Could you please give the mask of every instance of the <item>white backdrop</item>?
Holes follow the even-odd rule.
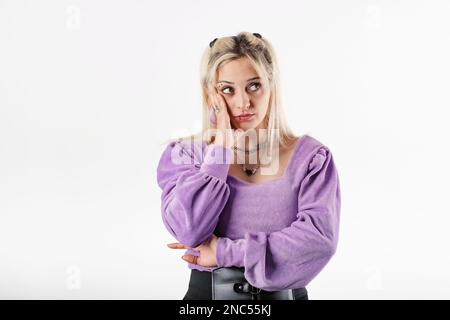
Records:
[[[183,251],[167,249],[166,244],[174,241],[162,223],[160,208],[160,190],[156,182],[156,167],[166,139],[194,132],[200,128],[201,103],[198,68],[202,51],[214,37],[233,35],[241,31],[258,32],[271,41],[277,52],[281,69],[282,97],[290,125],[297,134],[309,133],[332,150],[340,176],[342,198],[340,238],[337,252],[327,266],[308,286],[310,299],[450,299],[449,170],[450,154],[448,149],[450,94],[450,1],[417,0],[377,1],[229,1],[47,0],[38,1],[0,0],[0,299],[181,299],[188,288],[189,270],[181,257]]]

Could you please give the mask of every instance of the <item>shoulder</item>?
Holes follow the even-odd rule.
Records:
[[[208,144],[205,140],[187,139],[175,139],[166,144],[163,149],[161,156],[160,162],[166,162],[170,159],[174,163],[185,163],[198,164],[200,163],[206,148]]]
[[[207,141],[195,139],[188,139],[176,138],[178,139],[173,139],[163,145],[164,151],[166,151],[174,149],[182,150],[188,152],[194,151],[195,150],[199,148],[203,148],[208,145]]]
[[[164,144],[162,153],[157,166],[157,178],[158,184],[162,187],[166,186],[170,182],[177,178],[181,174],[196,168],[199,168],[202,161],[203,151],[207,145],[206,141],[176,139]]]
[[[320,140],[314,137],[310,134],[305,134],[300,136],[295,149],[293,156],[293,169],[298,177],[304,176],[309,172],[313,170],[319,170],[330,160],[332,156],[330,148]]]
[[[327,145],[325,145],[322,141],[315,137],[310,134],[304,134],[299,137],[299,138],[303,152],[312,153],[316,152],[320,149],[329,149]]]
[[[329,147],[320,140],[314,137],[307,133],[304,137],[306,138],[305,142],[304,142],[302,154],[304,159],[308,162],[308,168],[311,169],[318,166],[322,165],[328,157],[331,157],[331,151]]]

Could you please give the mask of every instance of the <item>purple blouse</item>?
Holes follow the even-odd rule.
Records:
[[[335,253],[338,241],[341,199],[338,173],[330,149],[319,141],[305,133],[297,142],[282,176],[265,182],[251,183],[237,177],[228,175],[229,162],[216,160],[218,156],[224,155],[229,159],[233,150],[205,142],[181,141],[171,142],[163,152],[157,168],[157,180],[162,192],[161,201],[162,218],[166,227],[177,241],[191,247],[196,247],[208,239],[213,233],[218,237],[217,252],[217,267],[205,267],[188,263],[188,268],[210,272],[219,267],[237,266],[245,268],[245,277],[250,284],[263,290],[272,291],[304,287],[321,271]],[[198,255],[199,251],[190,249],[185,252]]]

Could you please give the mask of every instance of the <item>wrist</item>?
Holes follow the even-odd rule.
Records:
[[[241,239],[233,240],[229,238],[225,237],[219,237],[217,240],[216,255],[216,259],[218,267],[228,267],[232,266],[243,267],[244,265],[245,247],[246,239]]]

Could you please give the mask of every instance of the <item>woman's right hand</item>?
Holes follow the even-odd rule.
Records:
[[[215,114],[216,121],[215,128],[217,131],[215,137],[214,144],[220,144],[230,149],[235,143],[234,131],[231,127],[230,118],[228,111],[227,105],[225,99],[219,94],[215,88],[209,89],[209,104],[210,112],[216,113]],[[213,105],[218,107],[219,110],[216,112],[212,107]]]

